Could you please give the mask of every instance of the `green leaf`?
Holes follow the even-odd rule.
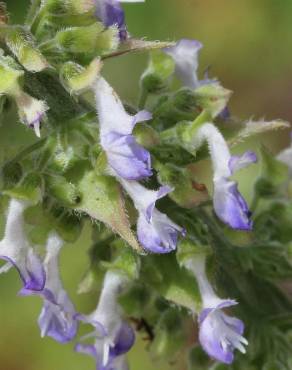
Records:
[[[119,50],[116,51],[112,53],[106,54],[108,55],[103,55],[102,59],[105,59],[114,57],[129,53],[138,52],[149,51],[157,49],[161,49],[176,45],[172,42],[151,41],[147,41],[140,39],[129,38],[129,39],[121,44]]]
[[[140,252],[143,252],[136,239],[131,229],[127,215],[121,190],[119,185],[113,177],[107,176],[92,171],[86,173],[79,183],[78,188],[81,193],[81,202],[75,209],[86,213],[94,219],[104,223],[112,229],[112,231],[117,233],[134,249]]]
[[[253,136],[262,134],[266,132],[277,130],[281,129],[290,128],[290,124],[282,120],[278,120],[268,121],[263,120],[259,121],[254,121],[250,120],[244,124],[244,128],[242,129],[238,132],[236,134],[233,138],[229,140],[229,144],[230,146],[234,146],[239,144],[248,138]]]

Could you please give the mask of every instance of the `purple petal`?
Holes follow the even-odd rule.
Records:
[[[106,151],[109,163],[119,176],[128,180],[139,180],[152,175],[151,166],[151,160],[150,153],[136,142],[135,138],[131,135],[124,135],[124,136],[114,133],[112,133],[103,138],[103,146]]]
[[[141,212],[137,223],[137,231],[138,239],[141,244],[145,250],[155,253],[158,253],[162,254],[171,252],[176,249],[177,241],[178,237],[178,233],[184,231],[180,227],[175,224],[165,215],[154,209],[152,220],[148,222]]]
[[[200,327],[199,334],[199,339],[202,346],[209,356],[219,361],[228,364],[232,364],[234,357],[233,352],[236,348],[243,352],[245,352],[243,344],[247,344],[247,342],[242,336],[244,329],[244,325],[241,320],[233,317],[230,317],[221,312],[219,308],[203,310],[199,318],[199,323]]]
[[[125,21],[125,17],[124,12],[118,0],[102,0],[97,8],[96,12],[96,16],[103,22],[106,27],[115,26],[117,26],[119,30],[120,34],[120,39],[122,40],[126,40],[127,38],[127,33]]]
[[[105,337],[107,335],[107,331],[105,327],[99,322],[91,318],[90,315],[85,315],[78,313],[77,312],[74,316],[75,319],[79,321],[83,322],[87,324],[91,324],[100,335],[101,336]]]
[[[228,120],[230,117],[231,116],[229,108],[226,106],[219,114],[218,116],[224,121]]]
[[[134,344],[135,340],[135,334],[131,326],[126,323],[123,323],[116,337],[114,347],[111,348],[110,352],[110,356],[115,357],[119,356],[126,353],[131,349]]]
[[[182,81],[184,85],[193,89],[198,87],[199,84],[197,76],[198,62],[198,55],[199,51],[202,47],[202,45],[199,41],[187,39],[179,40],[175,46],[164,49],[164,51],[168,54],[174,59],[176,66],[176,72],[178,76]]]
[[[19,291],[18,295],[29,295],[34,293],[32,292],[37,292],[42,291],[45,285],[46,276],[41,262],[39,258],[35,255],[32,249],[30,249],[24,261],[20,263],[15,261],[11,258],[6,256],[0,256],[0,259],[3,259],[12,264],[17,270],[23,283],[23,288]]]
[[[217,215],[223,222],[227,224],[231,227],[235,229],[244,230],[251,230],[252,228],[251,213],[248,207],[246,202],[242,196],[239,192],[237,188],[237,184],[233,181],[223,178],[214,182],[214,195],[213,199],[214,205],[214,209]]]
[[[133,122],[133,128],[137,123],[141,122],[144,122],[152,119],[152,113],[146,110],[141,110],[143,111],[139,111],[134,117]]]
[[[151,220],[152,216],[155,206],[157,200],[161,199],[174,190],[171,187],[167,186],[161,186],[157,192],[153,193],[154,195],[153,199],[146,208],[146,217],[148,222]]]
[[[214,310],[217,310],[230,307],[238,304],[237,301],[229,299],[227,299],[222,301],[214,307],[208,307],[203,309],[200,314],[198,318],[199,323],[200,323],[206,318],[208,314]]]
[[[97,353],[95,348],[94,345],[90,345],[86,344],[77,343],[74,348],[74,349],[76,352],[85,354],[91,356],[95,358],[97,357]]]
[[[75,336],[77,332],[78,325],[72,314],[72,313],[64,311],[64,307],[61,307],[52,303],[48,301],[45,301],[38,322],[41,330],[42,336],[46,335],[51,337],[55,340],[61,343],[65,343],[71,341]]]
[[[229,165],[230,170],[233,175],[236,171],[237,171],[244,168],[252,163],[256,163],[257,161],[257,157],[255,153],[251,151],[247,151],[241,156],[233,156],[230,158]]]

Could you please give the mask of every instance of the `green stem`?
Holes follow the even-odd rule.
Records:
[[[2,167],[2,170],[5,166],[10,165],[16,163],[21,160],[28,155],[42,147],[42,146],[47,139],[46,137],[42,139],[31,145],[27,147],[21,151],[12,159],[6,162]]]
[[[192,135],[194,135],[197,130],[204,124],[212,119],[209,113],[205,110],[203,110],[199,115],[192,123],[190,126],[189,134]]]
[[[253,213],[255,212],[260,200],[260,198],[258,194],[256,192],[253,197],[253,198],[250,208]]]
[[[41,0],[31,0],[31,4],[29,10],[27,14],[25,23],[26,25],[30,25],[33,21],[41,5]]]
[[[41,23],[46,14],[47,9],[46,8],[44,5],[35,16],[31,23],[30,31],[34,34],[35,36]]]
[[[138,104],[138,108],[141,110],[144,109],[145,106],[148,98],[149,93],[148,92],[145,88],[141,88]]]

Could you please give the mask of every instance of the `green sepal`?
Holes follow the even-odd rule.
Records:
[[[255,234],[259,239],[267,242],[272,241],[283,243],[289,243],[292,239],[292,203],[285,201],[275,201],[270,204],[266,210],[257,215],[254,222],[254,230]]]
[[[135,126],[133,133],[138,143],[147,149],[150,149],[158,145],[159,145],[160,141],[159,134],[150,125],[145,123],[141,123],[141,124]]]
[[[259,177],[255,185],[255,191],[258,197],[269,197],[275,195],[278,191],[279,186],[285,182],[288,178],[288,169],[287,165],[275,159],[273,155],[268,151],[268,149],[263,146],[261,148],[261,172]]]
[[[258,244],[238,249],[237,254],[241,265],[244,271],[254,271],[254,274],[262,278],[270,280],[288,279],[292,277],[292,266],[289,260],[288,256],[288,252],[285,246],[277,242],[266,242],[263,244]]]
[[[198,115],[194,121],[182,121],[178,122],[175,126],[166,130],[162,132],[160,136],[162,143],[168,144],[173,146],[174,148],[178,146],[180,147],[192,155],[192,160],[189,161],[189,163],[194,162],[194,158],[198,159],[202,159],[208,152],[203,151],[198,149],[196,145],[194,145],[194,138],[196,135],[198,129],[207,122],[211,122],[211,117],[209,113],[205,110]]]
[[[78,188],[81,193],[81,202],[75,209],[78,211],[84,212],[94,219],[103,222],[111,228],[113,232],[117,233],[134,249],[142,253],[142,251],[131,229],[124,203],[124,201],[121,190],[119,185],[113,177],[107,176],[102,174],[96,170],[87,172],[78,184]]]
[[[231,91],[224,88],[218,83],[209,83],[211,84],[206,84],[199,87],[194,91],[195,97],[198,105],[202,110],[206,110],[211,116],[213,118],[220,114],[227,105],[232,93]]]
[[[200,256],[204,256],[209,255],[211,254],[211,250],[210,246],[206,245],[203,245],[188,238],[185,238],[178,243],[178,247],[176,255],[177,260],[179,264],[183,266],[186,261],[193,258]]]
[[[156,326],[154,330],[154,339],[150,347],[150,352],[154,359],[167,359],[168,361],[174,358],[178,351],[180,351],[186,339],[185,336],[182,316],[178,310],[173,308],[169,308],[169,309],[162,313]]]
[[[76,185],[69,181],[63,176],[46,176],[46,186],[48,193],[59,201],[65,206],[72,207],[76,207],[80,203],[81,199],[81,194],[78,189]]]
[[[32,203],[36,203],[42,198],[43,188],[43,179],[37,172],[32,172],[27,174],[22,178],[18,184],[11,188],[5,189],[3,192],[4,195],[8,195],[9,197],[18,199],[23,200],[31,201]]]
[[[11,162],[13,163],[7,162],[3,167],[1,172],[1,176],[3,183],[3,185],[4,189],[13,187],[20,181],[23,176],[23,171],[22,167],[19,162]]]
[[[203,185],[196,183],[194,179],[191,170],[186,167],[184,168],[179,167],[170,163],[164,164],[160,162],[154,161],[154,167],[158,172],[158,179],[161,185],[168,185],[174,189],[170,194],[169,192],[169,197],[174,201],[180,206],[186,208],[192,208],[208,199],[208,193],[206,187]]]
[[[201,302],[198,288],[196,280],[185,268],[179,266],[178,262],[176,260],[175,254],[170,254],[158,256],[152,255],[142,258],[141,275],[141,280],[154,289],[163,297],[179,306],[185,307],[189,309],[193,312],[197,312]]]
[[[49,234],[52,231],[56,231],[64,241],[71,243],[75,242],[79,237],[82,231],[83,223],[81,219],[74,215],[67,212],[62,209],[53,207],[46,207],[46,205],[36,205],[25,210],[24,214],[26,223],[27,223],[33,226],[30,232],[29,236],[33,243],[38,244],[45,244]]]
[[[169,78],[174,74],[175,64],[173,58],[163,52],[159,50],[155,50],[150,53],[150,56],[147,69],[144,72],[141,77],[141,88],[149,93],[155,94],[160,92],[165,89],[168,85]]]
[[[210,362],[208,355],[205,353],[200,345],[195,345],[189,350],[188,357],[188,365],[187,369],[190,370],[204,370],[208,368],[209,360]]]
[[[45,147],[45,151],[44,156],[48,161],[47,165],[50,169],[56,173],[64,174],[72,169],[73,171],[75,166],[82,167],[80,161],[80,151],[82,152],[84,149],[84,145],[82,148],[80,137],[79,138],[79,146],[75,145],[66,137],[65,141],[60,134],[55,137],[53,135],[49,137]],[[73,133],[73,131],[70,132]]]
[[[63,85],[67,90],[71,94],[76,93],[80,93],[90,88],[94,83],[98,77],[102,64],[99,59],[94,59],[86,68],[76,63],[70,61],[66,63],[61,67],[60,72],[60,79]]]
[[[134,280],[138,278],[140,269],[140,261],[136,253],[130,248],[123,246],[124,242],[121,240],[116,240],[112,245],[117,245],[117,252],[115,257],[112,261],[106,262],[105,261],[101,263],[106,269],[114,270],[122,273],[126,275],[130,280]]]
[[[153,302],[153,293],[150,288],[146,285],[141,283],[138,281],[132,284],[130,288],[119,297],[119,302],[124,310],[127,314],[129,316],[137,318],[143,317],[149,314],[149,312],[152,308]]]
[[[153,108],[153,127],[159,131],[165,130],[174,127],[178,123],[182,121],[192,121],[196,119],[201,112],[201,108],[198,107],[195,96],[193,91],[189,89],[183,88],[170,95],[162,95],[157,101]]]

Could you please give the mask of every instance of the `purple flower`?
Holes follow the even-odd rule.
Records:
[[[94,327],[94,331],[80,339],[83,341],[94,337],[94,343],[90,344],[78,343],[74,349],[78,352],[83,353],[94,357],[96,361],[96,370],[122,370],[127,369],[125,354],[130,350],[134,343],[135,337],[133,329],[126,323],[122,320],[120,308],[117,301],[118,296],[128,281],[126,277],[114,272],[108,271],[105,277],[102,292],[96,310],[91,314],[87,316],[78,315],[77,318],[90,324]]]
[[[237,349],[243,353],[246,352],[244,345],[248,344],[247,340],[242,336],[244,331],[244,325],[242,321],[234,317],[228,316],[222,311],[223,309],[237,304],[236,301],[228,299],[223,300],[218,297],[217,296],[207,278],[205,268],[206,257],[203,255],[196,255],[184,261],[185,267],[189,269],[197,279],[202,301],[203,308],[198,317],[199,329],[199,340],[203,348],[209,356],[216,360],[228,364],[232,364],[234,357],[233,351]]]
[[[208,354],[211,357],[219,361],[230,365],[234,359],[233,350],[238,349],[241,353],[246,353],[244,345],[248,344],[247,340],[242,335],[244,331],[244,325],[242,321],[234,317],[229,316],[222,312],[222,309],[237,304],[237,302],[230,300],[226,300],[214,307],[206,308],[203,309],[199,316],[199,340],[203,348]]]
[[[21,295],[28,295],[35,291],[40,291],[44,288],[46,277],[41,261],[30,246],[24,232],[23,219],[23,211],[29,206],[29,202],[22,201],[15,199],[11,199],[9,205],[4,237],[0,243],[0,258],[7,262],[0,270],[0,272],[6,272],[13,266],[16,268],[23,283],[23,287],[19,293]]]
[[[120,38],[123,41],[127,39],[128,35],[125,20],[125,15],[119,0],[96,0],[96,16],[103,22],[106,27],[117,26],[119,30]],[[144,2],[144,0],[125,0],[122,2],[131,2],[129,3],[138,2]]]
[[[137,225],[137,233],[139,241],[145,250],[155,253],[169,253],[176,249],[179,232],[184,235],[184,230],[167,217],[167,216],[156,209],[155,204],[157,200],[162,198],[173,190],[167,186],[162,186],[158,191],[148,190],[137,182],[133,181],[120,180],[122,185],[132,199],[137,210],[138,210],[139,214]]]
[[[215,213],[225,223],[234,229],[247,230],[251,230],[252,226],[251,213],[246,202],[238,190],[236,182],[230,179],[235,172],[257,161],[255,153],[249,151],[240,156],[231,156],[227,145],[224,138],[217,128],[211,123],[206,123],[197,130],[193,145],[197,150],[206,140],[208,144],[214,172],[213,178],[214,188],[213,201]]]
[[[48,239],[46,256],[44,261],[44,265],[47,279],[44,290],[41,294],[44,300],[43,307],[38,321],[42,338],[46,335],[51,337],[57,341],[62,343],[66,343],[74,338],[76,334],[78,325],[75,319],[76,312],[74,307],[62,285],[59,270],[59,255],[63,242],[56,234],[51,234]]]
[[[202,45],[199,41],[188,39],[182,39],[177,42],[175,46],[164,49],[164,51],[174,59],[175,65],[175,71],[177,75],[181,80],[185,87],[190,87],[191,89],[195,89],[200,86],[200,83],[197,76],[198,62],[198,55]]]
[[[102,148],[105,150],[109,164],[120,177],[130,180],[138,180],[152,175],[151,166],[150,153],[137,143],[132,133],[136,123],[151,119],[151,114],[146,111],[142,111],[134,116],[129,115],[125,110],[120,100],[108,83],[103,78],[99,78],[95,88],[96,102],[98,112],[100,127],[100,139]]]

